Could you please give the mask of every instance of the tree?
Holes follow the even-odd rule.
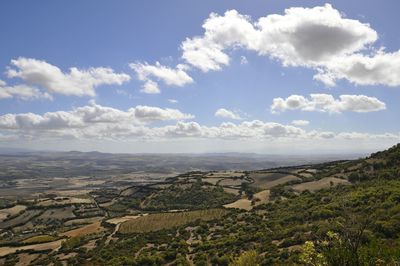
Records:
[[[243,253],[229,265],[234,266],[256,266],[260,265],[260,259],[257,252],[253,250],[251,250]]]

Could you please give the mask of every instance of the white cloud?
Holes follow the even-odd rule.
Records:
[[[240,14],[235,9],[225,12],[224,17],[214,13],[210,14],[209,18],[204,22],[203,27],[205,30],[205,35],[187,39],[182,43],[181,48],[183,52],[182,57],[189,64],[205,72],[212,70],[220,70],[222,65],[229,65],[230,58],[223,50],[231,46],[240,46],[245,45],[252,41],[253,38],[257,38],[257,33],[250,21],[249,18]]]
[[[183,65],[179,65],[174,69],[162,65],[158,62],[154,65],[145,64],[139,63],[131,63],[129,66],[136,72],[138,79],[145,82],[142,92],[149,93],[160,93],[157,83],[151,79],[154,78],[163,81],[166,85],[171,86],[176,86],[181,87],[185,85],[193,82],[193,80],[186,72],[187,66]]]
[[[271,55],[281,60],[286,65],[315,66],[334,59],[339,56],[345,56],[361,50],[377,40],[377,34],[368,24],[364,24],[356,20],[344,18],[339,11],[326,4],[327,5],[311,8],[305,8],[299,7],[286,9],[284,15],[275,14],[260,18],[256,24],[259,28],[260,38],[257,46],[257,50],[260,54]]]
[[[385,103],[374,97],[370,97],[363,95],[340,95],[338,100],[331,95],[327,94],[310,94],[310,100],[300,95],[291,95],[285,99],[281,98],[274,98],[270,109],[272,113],[277,113],[289,110],[314,111],[333,113],[340,113],[346,111],[358,112],[361,113],[378,111],[387,109]]]
[[[168,99],[168,102],[173,104],[177,104],[178,102],[178,100],[174,99]]]
[[[300,66],[317,70],[314,79],[322,82],[328,86],[334,86],[337,79],[345,79],[355,84],[364,85],[372,85],[379,84],[391,86],[400,86],[400,78],[397,74],[400,69],[400,52],[386,53],[382,47],[377,49],[372,46],[378,40],[378,33],[368,25],[355,19],[346,18],[329,4],[312,8],[295,7],[286,9],[283,15],[277,14],[271,14],[254,21],[248,16],[240,14],[235,10],[226,11],[223,15],[213,13],[203,22],[204,35],[186,39],[181,45],[183,59],[189,64],[205,72],[219,70],[230,63],[229,50],[240,48],[253,51],[260,55],[274,58],[280,61],[285,66]]]
[[[147,80],[144,84],[141,90],[141,92],[148,94],[158,94],[162,92],[160,90],[157,83],[151,80]]]
[[[51,95],[45,92],[44,93],[39,90],[38,89],[31,86],[21,84],[19,85],[15,85],[11,86],[6,84],[7,83],[1,80],[0,81],[0,99],[8,99],[15,98],[23,100],[45,99],[51,100],[52,99]]]
[[[97,104],[93,101],[90,101],[90,105],[76,108],[70,111],[66,111],[48,112],[41,115],[31,113],[13,114],[7,114],[0,116],[0,129],[29,130],[58,130],[85,129],[100,125],[105,128],[109,128],[113,125],[117,126],[120,125],[130,126],[135,125],[140,125],[151,122],[162,121],[184,120],[194,118],[193,115],[183,113],[176,109],[153,107],[140,105],[129,109],[125,111],[109,107],[105,107]]]
[[[44,61],[28,58],[21,57],[17,59],[11,60],[11,67],[9,67],[6,73],[9,78],[20,78],[27,82],[27,83],[39,86],[44,89],[49,93],[55,93],[67,95],[82,96],[95,96],[95,88],[101,85],[119,85],[130,80],[130,76],[123,73],[115,73],[113,69],[103,67],[86,69],[82,70],[75,67],[70,68],[68,73],[63,73],[61,69]]]
[[[385,53],[384,50],[381,50],[370,56],[366,56],[361,54],[355,54],[328,62],[325,68],[313,77],[329,86],[333,86],[338,79],[345,79],[357,85],[375,85],[400,86],[400,66],[400,51],[392,53]]]
[[[343,132],[307,131],[296,126],[256,120],[250,121],[244,121],[240,123],[224,122],[217,126],[206,126],[194,121],[185,122],[180,120],[192,118],[192,116],[173,109],[164,109],[156,107],[137,106],[126,111],[98,105],[92,101],[89,105],[66,111],[49,112],[42,115],[30,113],[14,114],[7,114],[0,116],[0,142],[15,141],[22,143],[26,142],[43,143],[56,142],[62,144],[68,143],[71,141],[80,147],[88,142],[93,143],[97,141],[101,147],[107,142],[112,145],[125,145],[129,143],[141,143],[145,141],[148,146],[173,141],[168,151],[176,151],[175,146],[181,143],[192,146],[200,141],[205,144],[216,143],[220,141],[233,141],[224,143],[230,145],[251,143],[259,145],[272,144],[276,148],[289,147],[289,152],[295,146],[304,146],[308,147],[312,144],[318,143],[324,147],[329,144],[331,148],[340,145],[347,148],[350,142],[357,145],[365,144],[368,148],[372,142],[373,145],[398,142],[400,138],[400,134],[394,133],[371,134],[359,132]],[[172,120],[179,120],[173,124],[160,126],[151,122]]]
[[[224,108],[219,108],[215,113],[215,115],[216,117],[225,118],[237,120],[243,119],[240,116],[240,115],[235,112],[228,110]]]
[[[143,121],[154,121],[159,120],[163,121],[170,120],[183,120],[190,119],[194,118],[194,116],[189,114],[185,114],[176,109],[172,109],[168,108],[163,109],[158,107],[142,106],[137,106],[134,108],[128,110],[134,113],[135,117]]]
[[[305,126],[309,125],[310,122],[306,120],[294,120],[290,123],[296,126]]]
[[[187,39],[182,43],[181,47],[183,51],[182,58],[186,60],[186,62],[195,67],[198,68],[204,72],[207,72],[211,70],[220,70],[222,65],[229,65],[229,56],[223,52],[223,46],[202,38],[196,37],[191,39]]]

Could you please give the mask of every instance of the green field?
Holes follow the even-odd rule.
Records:
[[[138,233],[156,231],[164,229],[167,229],[187,224],[193,222],[197,220],[209,221],[220,218],[228,212],[223,209],[210,209],[208,210],[202,210],[185,212],[167,213],[159,213],[141,217],[137,219],[128,221],[121,224],[120,231],[122,233]]]
[[[50,242],[58,239],[58,237],[47,235],[38,235],[40,236],[35,236],[27,239],[22,242],[25,244],[30,244],[41,243]]]

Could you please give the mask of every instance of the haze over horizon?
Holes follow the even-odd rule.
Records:
[[[400,95],[400,31],[396,24],[400,3],[392,0],[378,6],[375,1],[278,1],[245,3],[241,1],[161,2],[148,1],[141,3],[121,0],[117,6],[109,1],[87,1],[79,3],[44,1],[46,8],[34,2],[9,1],[1,4],[0,15],[2,42],[0,53],[0,147],[68,151],[74,150],[120,153],[205,153],[238,152],[265,154],[347,154],[368,153],[388,148],[400,141],[399,105]]]

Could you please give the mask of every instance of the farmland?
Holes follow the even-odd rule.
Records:
[[[135,260],[156,251],[161,254],[170,249],[179,250],[178,254],[187,254],[187,260],[194,262],[199,260],[199,248],[207,250],[207,241],[218,246],[218,239],[225,239],[226,231],[236,224],[238,230],[246,224],[251,224],[258,219],[264,220],[265,207],[284,202],[308,192],[319,193],[320,189],[333,189],[345,185],[352,188],[353,183],[348,180],[351,171],[358,171],[360,163],[351,164],[347,161],[329,164],[305,165],[291,167],[287,166],[246,170],[195,170],[179,173],[173,171],[153,173],[142,171],[115,173],[109,176],[105,175],[117,169],[98,171],[95,175],[81,174],[69,177],[64,176],[53,178],[45,175],[36,181],[26,176],[17,178],[15,183],[6,183],[11,186],[1,199],[0,218],[0,262],[13,265],[12,261],[27,261],[31,264],[41,265],[57,261],[80,266],[83,254],[113,247],[119,243],[124,246],[132,238],[137,240],[132,248]],[[294,252],[301,246],[289,245],[287,251]],[[343,165],[348,168],[350,172],[335,170]],[[165,262],[171,262],[175,259],[165,258]],[[118,248],[124,253],[125,246]],[[225,252],[240,252],[233,249]]]
[[[141,233],[145,232],[158,231],[164,229],[168,229],[179,226],[183,225],[188,224],[197,220],[208,221],[217,219],[222,217],[227,212],[222,209],[207,209],[209,210],[204,210],[185,212],[165,213],[161,213],[153,214],[137,218],[137,219],[127,221],[122,223],[120,227],[120,232],[124,234],[129,233]]]

